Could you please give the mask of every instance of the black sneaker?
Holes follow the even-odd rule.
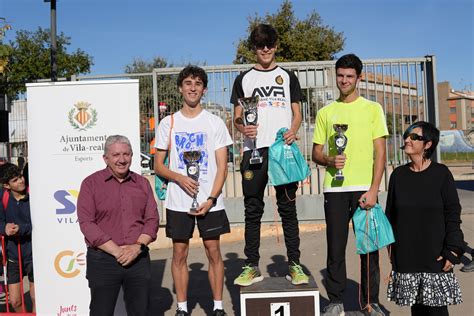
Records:
[[[189,315],[188,312],[187,312],[183,310],[178,308],[176,311],[176,312],[175,316],[187,316]]]
[[[467,264],[464,265],[460,270],[463,272],[473,272],[474,270],[474,262],[472,259],[471,262]]]
[[[215,310],[214,310],[212,315],[215,316],[227,316],[227,315],[223,309],[217,309]]]

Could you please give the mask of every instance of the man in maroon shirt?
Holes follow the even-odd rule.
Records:
[[[103,158],[107,167],[88,176],[82,183],[78,200],[78,215],[80,227],[85,239],[88,248],[87,255],[87,271],[86,275],[91,292],[90,315],[113,315],[116,301],[121,287],[123,287],[126,310],[129,315],[147,315],[148,300],[151,276],[149,255],[147,245],[156,239],[158,228],[158,217],[157,206],[149,182],[142,176],[129,170],[133,153],[129,140],[125,136],[115,135],[107,137]]]

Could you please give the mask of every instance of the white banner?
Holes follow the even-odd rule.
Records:
[[[130,139],[134,154],[131,169],[140,173],[139,104],[139,89],[138,80],[108,80],[106,81],[94,81],[27,84],[28,106],[28,141],[29,173],[31,197],[30,201],[33,230],[33,256],[37,314],[61,316],[88,315],[90,295],[86,277],[86,246],[77,219],[76,206],[80,185],[83,179],[90,174],[106,166],[102,158],[106,137],[115,134],[125,135]]]

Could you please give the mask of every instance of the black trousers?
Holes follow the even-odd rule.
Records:
[[[366,191],[358,191],[356,192],[348,192],[326,193],[324,195],[325,200],[324,205],[327,228],[326,232],[327,238],[327,273],[326,286],[329,299],[331,303],[343,303],[343,294],[346,287],[347,276],[345,256],[349,229],[348,224],[358,206],[360,197]],[[380,277],[379,260],[379,253],[376,251],[369,254],[360,255],[361,263],[361,304],[366,305],[370,301],[370,303],[378,303]]]
[[[151,281],[150,259],[148,254],[141,254],[129,267],[122,267],[113,256],[99,250],[88,248],[87,255],[87,269],[86,276],[88,280],[91,293],[90,312],[91,316],[113,316],[116,303],[121,287],[123,287],[125,306],[129,316],[143,316],[147,315],[150,285]]]
[[[447,316],[449,315],[447,306],[438,306],[440,307],[427,306],[419,304],[414,304],[416,305],[411,306],[411,315],[414,316]]]
[[[263,158],[263,163],[254,165],[249,164],[251,151],[244,152],[243,159],[241,164],[242,184],[244,197],[245,213],[245,245],[244,252],[247,258],[246,264],[258,265],[260,257],[259,253],[260,241],[261,220],[264,210],[264,193],[268,180],[268,148],[259,149],[260,154]],[[299,229],[296,208],[296,192],[298,187],[298,183],[292,183],[275,187],[278,211],[281,218],[288,259],[289,263],[294,262],[299,264],[300,255],[299,244],[300,246]]]

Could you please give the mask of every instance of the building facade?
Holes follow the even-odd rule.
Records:
[[[441,130],[462,130],[467,135],[473,130],[474,122],[474,91],[457,91],[452,89],[449,82],[438,83],[438,94],[439,116],[439,126]]]

